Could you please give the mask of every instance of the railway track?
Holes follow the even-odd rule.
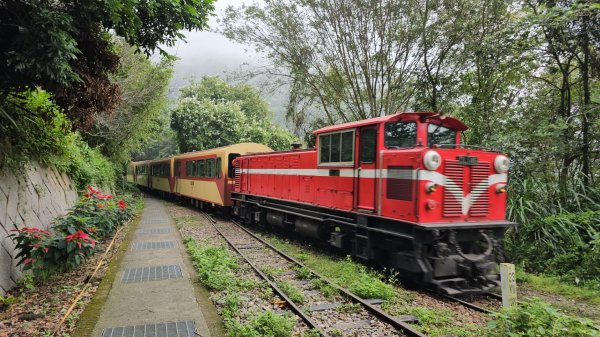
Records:
[[[284,300],[291,311],[295,313],[309,328],[317,331],[323,336],[337,336],[341,334],[351,336],[394,336],[427,337],[399,317],[391,316],[379,308],[378,304],[384,302],[376,299],[365,300],[355,295],[307,267],[301,262],[286,254],[234,221],[228,220],[216,220],[208,214],[201,212],[219,234],[238,255],[250,265],[257,275],[267,282],[274,292]],[[337,295],[333,296],[334,300],[314,289],[315,280],[336,290]],[[298,303],[298,299],[294,300],[289,297],[299,298],[289,294],[290,285],[301,293],[302,303]],[[281,289],[286,288],[288,292]]]

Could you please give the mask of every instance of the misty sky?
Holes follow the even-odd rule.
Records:
[[[253,66],[258,65],[260,57],[251,46],[242,45],[231,41],[220,34],[206,31],[185,32],[187,42],[181,41],[177,42],[175,46],[164,48],[171,54],[176,56],[180,59],[175,63],[175,69],[169,90],[169,96],[173,98],[177,97],[179,89],[187,85],[192,78],[199,79],[205,75],[214,75],[226,78],[228,72],[238,71],[240,66],[247,64]],[[283,122],[282,114],[284,96],[280,94],[268,96],[263,96],[269,103],[276,116],[279,123]],[[218,0],[215,4],[215,12],[217,16],[227,7],[231,5],[236,6],[254,3],[256,0]],[[210,18],[211,29],[217,24],[217,17]]]

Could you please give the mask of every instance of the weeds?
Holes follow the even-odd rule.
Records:
[[[265,267],[261,267],[261,271],[268,277],[272,280],[284,273],[284,269],[277,267],[263,266]]]
[[[242,325],[236,322],[232,322],[230,334],[231,336],[240,337],[291,337],[295,324],[294,320],[288,316],[281,316],[269,310],[258,315],[249,322],[248,324]]]
[[[280,282],[279,284],[278,282],[278,287],[294,302],[295,302],[299,304],[305,303],[306,299],[304,295],[297,287],[292,284],[288,282]]]
[[[297,278],[303,280],[312,278],[312,273],[308,268],[302,267],[296,267],[298,268],[294,268],[296,275]]]
[[[211,289],[218,290],[222,290],[237,285],[236,277],[234,271],[238,266],[236,259],[230,256],[226,248],[222,246],[217,246],[209,245],[199,246],[193,239],[186,237],[184,241],[193,260],[198,272],[198,276],[201,282]]]
[[[343,313],[358,313],[362,310],[362,306],[358,303],[345,303],[341,305],[337,307],[336,306],[336,310]]]
[[[330,299],[334,297],[339,295],[339,293],[338,289],[330,285],[326,282],[320,279],[312,279],[311,284],[314,288],[319,290],[326,298]]]
[[[530,299],[514,307],[493,314],[494,321],[489,322],[488,327],[489,336],[534,336],[563,337],[596,336],[600,336],[600,330],[591,323],[591,321],[570,317],[562,314],[544,302],[538,299]]]

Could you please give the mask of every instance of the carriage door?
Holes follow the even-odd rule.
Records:
[[[357,147],[358,151],[357,156],[357,167],[355,176],[357,180],[357,198],[356,207],[362,209],[375,211],[376,181],[376,157],[377,127],[369,127],[361,128],[359,131],[359,142]]]

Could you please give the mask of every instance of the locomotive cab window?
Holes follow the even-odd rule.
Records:
[[[385,137],[384,143],[386,148],[407,148],[416,146],[417,132],[417,124],[414,122],[410,122],[400,121],[398,122],[390,123],[386,123],[385,128]]]
[[[216,160],[216,168],[215,166],[216,172],[216,176],[217,178],[221,178],[221,159],[219,156]]]
[[[329,165],[340,164],[344,165],[353,163],[354,155],[354,130],[339,132],[323,135],[319,135],[319,164],[327,164]]]
[[[360,161],[363,163],[374,163],[376,158],[376,154],[377,130],[376,128],[369,128],[363,129],[360,133]]]
[[[456,131],[453,129],[445,127],[441,125],[433,124],[428,124],[428,147],[431,147],[436,144],[442,145],[445,144],[456,144]]]

